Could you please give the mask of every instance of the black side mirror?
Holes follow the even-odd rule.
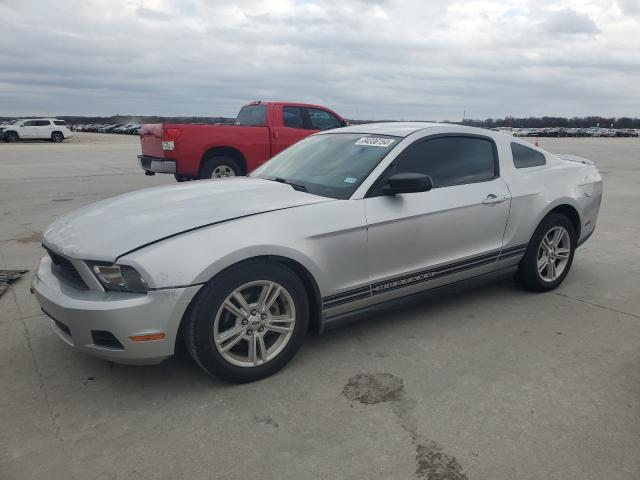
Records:
[[[400,173],[390,176],[382,188],[382,192],[386,195],[393,195],[405,193],[410,193],[425,192],[430,190],[434,187],[430,176],[418,173]]]

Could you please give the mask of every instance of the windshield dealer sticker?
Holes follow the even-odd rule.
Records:
[[[357,178],[353,177],[347,177],[342,181],[345,183],[350,184],[354,184],[357,180]]]
[[[356,141],[354,145],[360,145],[381,147],[385,148],[388,147],[395,142],[395,139],[384,138],[380,137],[364,137]]]

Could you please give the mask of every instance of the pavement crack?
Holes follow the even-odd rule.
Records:
[[[580,302],[588,305],[607,310],[617,313],[640,319],[640,315],[635,314],[623,311],[610,307],[591,302],[579,298],[573,297],[563,293],[555,292],[554,291],[554,295]]]

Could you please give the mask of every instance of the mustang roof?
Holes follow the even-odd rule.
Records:
[[[421,122],[386,122],[382,123],[377,123],[354,125],[338,129],[339,133],[354,133],[371,134],[388,135],[401,137],[405,137],[417,131],[435,127],[449,126],[450,127],[457,127],[454,125],[441,123]],[[328,130],[321,133],[329,133],[336,132],[336,130]]]

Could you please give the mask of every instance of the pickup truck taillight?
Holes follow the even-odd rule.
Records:
[[[162,147],[164,151],[169,151],[174,150],[174,141],[179,137],[182,132],[180,128],[162,128]]]

